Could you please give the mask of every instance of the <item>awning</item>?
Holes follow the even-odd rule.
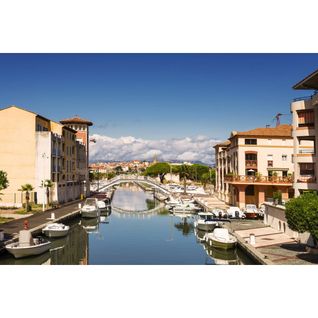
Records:
[[[290,169],[286,168],[267,168],[268,171],[287,171]]]

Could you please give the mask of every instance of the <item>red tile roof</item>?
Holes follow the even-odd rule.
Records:
[[[74,117],[66,119],[61,120],[60,123],[65,124],[88,124],[86,125],[91,126],[94,124],[91,121],[81,118],[78,116],[74,116]]]
[[[243,136],[264,137],[281,137],[292,138],[292,126],[287,124],[283,124],[276,127],[262,128],[258,128],[243,132],[238,132],[230,137],[230,139],[235,137],[238,136],[242,137]]]

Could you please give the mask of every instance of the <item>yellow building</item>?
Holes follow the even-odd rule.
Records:
[[[50,180],[55,184],[51,191],[51,200],[63,203],[80,197],[84,190],[85,176],[87,175],[86,154],[86,148],[84,144],[76,140],[76,131],[61,124],[48,119],[35,113],[16,106],[11,106],[0,110],[0,170],[7,172],[9,181],[9,187],[2,192],[0,204],[10,206],[21,206],[23,202],[22,193],[18,191],[22,185],[27,183],[31,184],[34,188],[31,199],[36,202],[42,204],[46,199],[45,192],[41,185],[43,180]]]

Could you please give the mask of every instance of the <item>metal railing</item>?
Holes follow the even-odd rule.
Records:
[[[245,164],[246,168],[257,168],[257,160],[245,160]]]
[[[291,184],[293,181],[293,177],[270,176],[251,176],[241,175],[239,176],[225,176],[225,181],[228,182],[247,183],[276,183]]]
[[[297,182],[302,183],[315,183],[316,181],[316,177],[312,175],[308,175],[306,176],[301,176],[297,178]]]

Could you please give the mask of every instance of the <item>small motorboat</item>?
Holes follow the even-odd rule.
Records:
[[[200,207],[192,203],[183,203],[174,207],[172,210],[174,212],[180,213],[185,212],[185,213],[190,212],[197,212],[203,209]]]
[[[182,203],[180,199],[175,199],[174,197],[170,196],[168,200],[166,200],[166,204],[167,208],[172,208]]]
[[[239,207],[232,206],[228,208],[226,212],[229,218],[246,218],[245,214],[244,213]]]
[[[98,218],[100,215],[100,210],[98,206],[98,199],[96,198],[87,198],[85,201],[84,205],[81,209],[81,216],[84,218]]]
[[[255,219],[259,218],[261,213],[258,210],[255,204],[246,204],[244,211],[245,217],[246,215],[246,219]]]
[[[218,222],[214,220],[214,216],[213,213],[209,212],[201,212],[199,213],[198,214],[199,218],[198,220],[194,222],[194,226],[199,230],[204,231],[212,231],[218,226]]]
[[[107,206],[105,202],[100,200],[98,201],[97,202],[98,207],[100,211],[100,212],[104,212],[107,211]]]
[[[44,228],[42,229],[42,233],[48,237],[54,238],[55,237],[62,237],[67,235],[69,231],[70,227],[61,223],[51,223],[53,224],[49,224]]]
[[[8,244],[5,246],[6,250],[16,258],[20,258],[32,256],[41,254],[46,252],[50,249],[51,245],[51,242],[41,237],[32,238],[32,233],[28,230],[23,230],[19,232],[19,241],[17,242],[12,243]]]
[[[213,232],[214,233],[207,233],[205,236],[206,242],[211,246],[216,248],[225,249],[231,249],[235,248],[237,243],[237,239],[231,234],[229,233],[228,229],[224,228],[215,228]]]

